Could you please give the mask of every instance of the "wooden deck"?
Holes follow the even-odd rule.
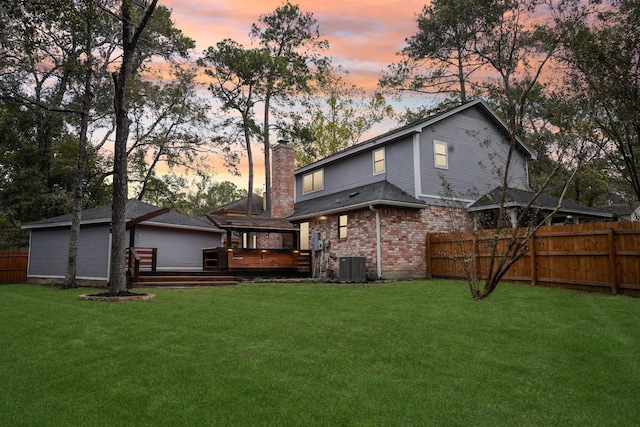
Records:
[[[234,276],[214,271],[193,270],[185,271],[166,271],[157,269],[157,248],[129,248],[127,252],[127,267],[129,283],[129,287],[190,287],[213,286],[232,285],[238,283]]]
[[[191,287],[233,285],[238,283],[237,277],[311,277],[311,251],[295,250],[249,249],[212,248],[203,250],[202,270],[176,271],[157,270],[157,248],[128,248],[126,261],[129,287]]]
[[[299,277],[311,277],[311,252],[307,250],[252,249],[222,248],[203,249],[203,270],[224,273],[247,276],[271,277],[276,276]]]

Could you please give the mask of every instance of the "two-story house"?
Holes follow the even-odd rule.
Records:
[[[337,272],[339,257],[366,257],[367,278],[421,278],[426,276],[425,240],[428,233],[473,227],[468,208],[480,199],[502,185],[504,169],[510,146],[506,124],[481,100],[476,100],[360,143],[336,154],[296,170],[291,178],[293,167],[293,149],[285,145],[274,147],[273,204],[272,215],[283,216],[300,227],[300,249],[316,249],[322,271]],[[528,162],[536,156],[522,141],[518,141],[510,161],[508,188],[528,192]],[[483,208],[476,203],[476,212]]]

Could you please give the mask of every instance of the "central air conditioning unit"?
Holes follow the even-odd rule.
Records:
[[[366,282],[366,257],[339,257],[339,278],[340,282]]]

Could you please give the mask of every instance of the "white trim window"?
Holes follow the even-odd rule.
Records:
[[[348,219],[348,215],[344,214],[346,215],[341,215],[339,216],[338,227],[338,235],[339,239],[346,239],[348,235],[347,232]]]
[[[375,175],[383,173],[386,171],[385,152],[385,148],[384,147],[377,149],[372,152],[373,166],[373,174]]]
[[[448,149],[447,144],[448,143],[434,140],[433,142],[434,154],[434,166],[437,168],[448,169]]]
[[[324,176],[323,169],[319,169],[303,176],[303,194],[321,190],[324,188]]]
[[[299,224],[300,230],[300,240],[299,249],[304,250],[308,250],[309,248],[309,222],[303,222]]]

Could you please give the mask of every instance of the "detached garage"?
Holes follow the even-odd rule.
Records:
[[[166,210],[131,198],[127,201],[125,214],[127,221],[127,245],[144,248],[157,248],[157,270],[193,270],[202,268],[202,249],[222,246],[222,237],[224,232],[204,217],[191,217]],[[22,227],[31,230],[29,251],[28,279],[32,281],[63,279],[66,271],[71,221],[71,214],[38,221]],[[109,278],[111,242],[110,224],[111,220],[111,206],[109,205],[83,211],[79,241],[77,279],[105,283]]]

